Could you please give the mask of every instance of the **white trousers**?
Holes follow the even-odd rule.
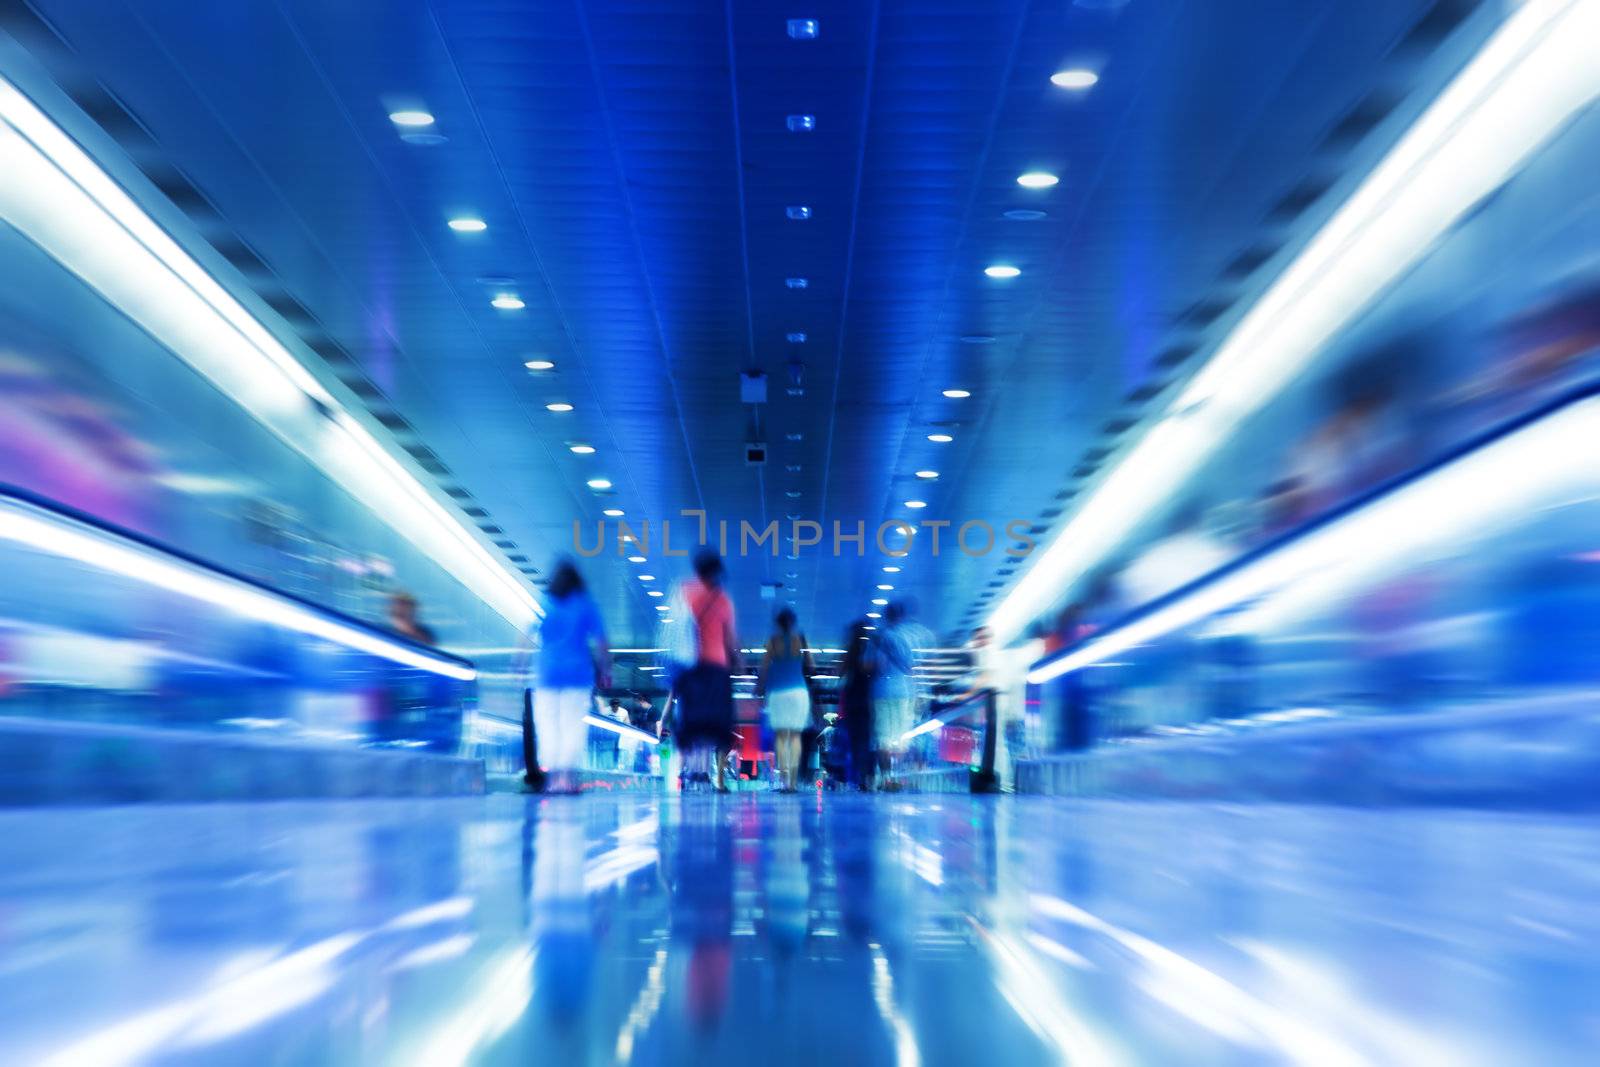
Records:
[[[544,771],[570,771],[583,769],[588,727],[584,720],[590,706],[591,689],[587,688],[539,689],[534,692],[534,717],[539,763]]]

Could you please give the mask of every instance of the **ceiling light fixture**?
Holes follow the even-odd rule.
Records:
[[[662,590],[656,590],[652,589],[647,591],[647,596],[654,598],[659,598],[665,595]]]
[[[971,392],[964,389],[953,388],[944,390],[942,395],[947,398],[956,399],[963,399],[971,397]]]
[[[891,584],[879,584],[875,587],[880,591],[892,591],[895,587]]]
[[[795,19],[788,19],[786,23],[786,32],[791,39],[800,40],[813,40],[817,38],[820,32],[820,24],[818,20],[813,18],[799,18]]]
[[[499,293],[492,298],[491,303],[495,308],[505,310],[520,310],[526,306],[524,301],[514,294],[508,293]]]
[[[1059,71],[1050,76],[1050,80],[1052,84],[1059,88],[1070,90],[1081,91],[1096,85],[1100,77],[1097,72],[1083,68],[1071,68]]]
[[[582,443],[569,444],[569,450],[575,454],[584,455],[590,455],[596,452],[595,447],[591,445]]]
[[[623,509],[617,508],[608,508],[603,511],[603,514],[608,517],[623,517],[625,513]]]
[[[416,129],[432,126],[435,122],[435,118],[431,113],[418,109],[403,109],[390,112],[388,117],[392,123],[398,126],[410,129]]]
[[[1007,279],[1016,277],[1021,274],[1021,269],[1011,265],[990,265],[983,270],[988,277],[999,279]]]
[[[786,124],[789,131],[794,132],[814,132],[816,125],[816,119],[814,114],[791,114],[786,117]]]
[[[647,562],[647,557],[640,555],[632,555],[627,557],[629,562],[637,564],[641,564]]]
[[[931,469],[924,469],[915,472],[915,476],[920,479],[928,480],[932,480],[939,477],[939,472]]]
[[[866,618],[873,619],[882,619],[882,614],[878,612],[866,612]],[[865,629],[872,629],[872,627],[865,627]]]
[[[888,573],[900,573],[902,569],[901,567],[894,565],[886,565],[882,567],[883,572]]]
[[[890,602],[885,598],[880,597],[871,599],[871,603],[876,606],[885,606]]]
[[[555,365],[554,362],[546,359],[531,359],[524,362],[524,367],[531,371],[546,371],[554,369]]]
[[[1056,175],[1046,172],[1028,172],[1016,177],[1017,184],[1025,188],[1034,189],[1040,189],[1052,187],[1059,183],[1059,179]]]
[[[916,510],[925,508],[929,505],[924,501],[914,499],[903,502],[905,507]]]
[[[936,443],[949,443],[953,441],[953,436],[943,433],[928,434],[926,439],[931,442]]]
[[[613,484],[610,480],[603,478],[594,478],[588,480],[586,483],[589,488],[599,490],[605,490],[613,488]]]
[[[638,574],[638,579],[642,581],[651,581],[655,579],[655,576],[650,574]]]
[[[790,220],[801,221],[810,219],[812,215],[812,211],[810,207],[806,205],[791,205],[785,208],[786,215]]]
[[[474,217],[456,217],[448,220],[447,225],[451,230],[462,233],[473,233],[484,232],[487,228],[487,224],[484,220]]]
[[[572,412],[574,408],[572,404],[564,402],[553,402],[546,405],[546,409],[551,412],[560,413]]]

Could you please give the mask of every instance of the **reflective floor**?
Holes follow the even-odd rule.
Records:
[[[0,1063],[111,1067],[124,1064],[605,1064],[610,1063],[923,1064],[1589,1064],[1600,1035],[1600,825],[1563,817],[1068,802],[1026,798],[738,796],[665,800],[629,796],[66,810],[0,813]]]

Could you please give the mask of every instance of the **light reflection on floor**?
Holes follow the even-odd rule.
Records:
[[[23,811],[0,813],[0,1063],[114,1067],[135,1064],[646,1064],[736,1062],[821,1065],[1122,1064],[1585,1064],[1600,1037],[1600,1011],[1589,994],[1600,977],[1600,825],[1567,817],[1069,802],[1024,798],[801,796],[661,798],[630,796]]]

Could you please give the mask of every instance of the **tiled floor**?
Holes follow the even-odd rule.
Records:
[[[1291,808],[1073,802],[1035,798],[712,795],[685,800],[595,796],[16,811],[0,814],[0,1063],[112,1067],[124,1064],[662,1064],[954,1065],[1280,1064],[1589,1064],[1600,1041],[1600,824],[1575,818]]]

